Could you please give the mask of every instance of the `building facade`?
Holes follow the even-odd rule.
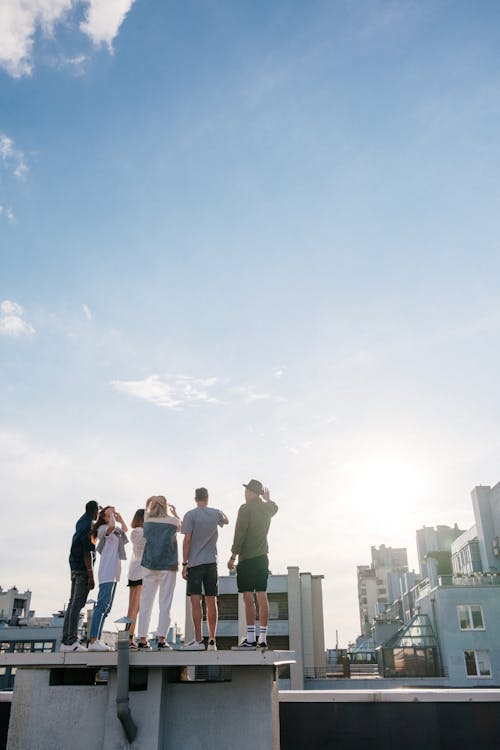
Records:
[[[299,571],[298,567],[287,567],[287,574],[270,575],[268,580],[269,624],[267,640],[270,649],[276,650],[295,651],[296,663],[286,667],[280,674],[280,687],[295,689],[304,689],[304,680],[326,671],[322,586],[323,576]],[[219,577],[217,646],[219,650],[230,649],[246,636],[246,622],[242,595],[238,594],[235,574]],[[186,597],[186,616],[185,627],[186,641],[190,641],[194,636],[189,600]],[[208,636],[206,620],[203,621],[203,635]]]

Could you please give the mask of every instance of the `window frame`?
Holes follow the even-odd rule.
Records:
[[[476,631],[482,631],[486,630],[485,620],[482,606],[478,604],[459,604],[457,607],[457,613],[459,628],[461,632]],[[477,608],[481,616],[482,626],[475,626],[472,612],[472,608]],[[467,616],[468,627],[462,627],[461,610],[464,610]]]
[[[491,662],[488,649],[466,649],[464,652],[464,660],[466,677],[470,679],[492,679],[493,675],[491,666]],[[468,671],[467,658],[467,654],[473,654],[476,673],[471,675]],[[487,665],[489,670],[489,674],[481,674],[479,664],[479,654],[481,654]]]

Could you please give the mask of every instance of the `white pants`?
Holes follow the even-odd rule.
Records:
[[[166,636],[170,625],[170,617],[171,607],[176,581],[176,571],[164,570],[151,570],[145,569],[142,588],[138,621],[138,638],[146,638],[148,633],[152,608],[156,594],[159,588],[159,617],[157,631],[157,636]]]

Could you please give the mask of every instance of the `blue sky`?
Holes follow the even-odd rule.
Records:
[[[2,586],[31,587],[39,615],[59,607],[67,600],[67,549],[74,521],[88,497],[115,504],[129,517],[151,494],[163,492],[185,513],[197,485],[208,485],[213,501],[234,520],[242,497],[241,483],[255,476],[269,485],[280,508],[271,533],[271,568],[278,573],[291,564],[323,575],[327,645],[333,646],[337,628],[343,644],[358,633],[355,565],[368,562],[370,545],[409,546],[410,563],[416,566],[414,531],[424,524],[473,524],[469,493],[475,484],[495,484],[500,478],[498,453],[499,216],[500,12],[496,2],[291,2],[116,0],[10,0],[0,8],[0,344],[1,369],[0,476],[3,492]],[[221,532],[221,561],[229,556],[232,528]],[[173,615],[183,622],[183,587],[179,585]],[[7,532],[12,510],[23,522]],[[117,617],[127,595],[124,589],[115,606]]]

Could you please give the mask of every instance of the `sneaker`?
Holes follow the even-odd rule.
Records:
[[[60,649],[61,652],[82,652],[87,651],[87,649],[77,641],[70,645],[66,644],[61,644]]]
[[[267,642],[266,641],[258,642],[257,647],[262,650],[267,650],[268,648]]]
[[[99,640],[97,640],[94,642],[89,644],[88,649],[88,651],[104,652],[108,652],[111,650],[109,646]]]
[[[152,651],[152,650],[151,646],[147,643],[139,642],[137,645],[138,650],[141,650]]]
[[[207,649],[207,651],[217,651],[217,647],[216,643],[214,639],[210,639],[208,642]]]
[[[205,650],[205,646],[203,641],[204,640],[200,641],[193,640],[180,646],[180,650],[191,651],[198,651]]]
[[[246,639],[245,639],[237,646],[232,648],[234,649],[231,650],[256,650],[257,646],[257,642],[255,641],[251,642]]]
[[[168,650],[172,650],[172,647],[167,642],[163,641],[158,641],[157,646],[158,650],[164,650],[162,649]]]

